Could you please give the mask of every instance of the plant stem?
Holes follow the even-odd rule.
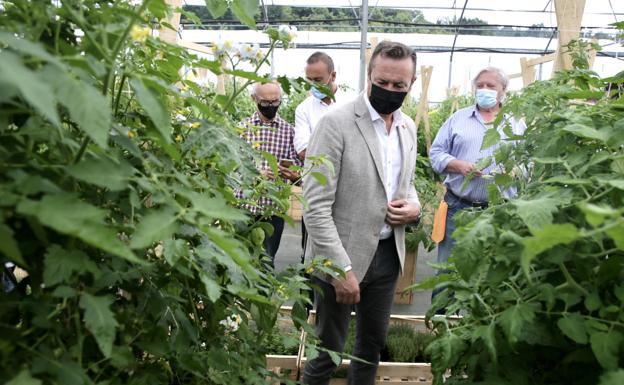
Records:
[[[228,110],[238,95],[250,85],[253,81],[249,79],[243,84],[243,86],[231,95],[227,103],[223,109]],[[271,44],[266,54],[262,59],[256,66],[253,72],[257,73],[261,66],[267,61],[270,54],[275,48],[276,41],[271,41]]]
[[[562,261],[559,265],[559,266],[563,273],[565,277],[567,282],[573,287],[577,289],[582,292],[585,296],[589,296],[589,292],[584,288],[577,282],[574,279],[568,270],[563,262]]]

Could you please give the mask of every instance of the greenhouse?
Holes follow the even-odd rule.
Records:
[[[375,384],[624,385],[624,2],[611,0],[531,0],[519,3],[477,0],[0,0],[0,249],[2,288],[0,299],[0,385],[240,384],[363,385]]]

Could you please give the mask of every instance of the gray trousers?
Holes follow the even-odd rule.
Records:
[[[355,305],[356,319],[356,335],[353,355],[369,363],[358,362],[352,359],[348,375],[348,385],[374,385],[381,350],[385,344],[394,293],[400,269],[400,264],[393,236],[389,239],[380,241],[373,260],[364,278],[360,283],[360,302]],[[317,285],[320,292],[316,296],[316,332],[323,348],[342,353],[348,333],[352,305],[337,304],[333,285],[313,276],[313,283]],[[304,369],[303,384],[308,385],[325,385],[329,383],[332,374],[336,368],[328,353],[322,351],[318,357],[307,362]]]

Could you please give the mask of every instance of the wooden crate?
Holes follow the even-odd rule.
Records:
[[[433,380],[430,363],[409,363],[379,362],[375,384],[378,385],[431,385]],[[332,378],[329,385],[347,385],[347,379],[345,378]],[[350,361],[345,359],[338,368],[345,370],[349,367]],[[306,360],[305,357],[301,360],[301,367],[300,372],[303,373],[303,368]]]
[[[375,384],[384,385],[400,384],[405,385],[431,385],[433,380],[430,363],[410,363],[380,362],[378,367],[376,380]],[[396,325],[407,324],[411,326],[418,332],[428,332],[425,321],[425,316],[419,315],[415,316],[409,315],[391,315],[390,320],[390,325]],[[305,341],[306,337],[305,332],[302,332],[299,354],[300,355],[299,362],[300,364],[299,371],[302,375],[306,361],[305,354]],[[347,385],[347,380],[343,378],[335,378],[330,381],[330,385]],[[312,310],[309,315],[308,320],[309,324],[314,325],[316,316],[316,312]],[[349,367],[350,360],[343,360],[338,369],[345,369]],[[355,316],[355,312],[351,312],[352,317]]]
[[[300,336],[298,355],[266,355],[266,365],[267,369],[276,374],[281,376],[285,376],[291,380],[296,381],[299,377],[299,369],[301,366],[300,362],[301,352],[301,340],[302,336]],[[278,317],[276,323],[279,328],[285,328],[292,327],[293,325],[291,317],[292,310],[292,306],[282,306],[279,311]],[[279,381],[275,381],[270,384],[273,385],[279,385]]]
[[[395,291],[394,302],[396,304],[412,304],[413,300],[413,291],[404,294],[402,293],[404,289],[414,284],[416,275],[417,251],[407,251],[405,257],[403,272],[403,274],[399,277]]]
[[[299,360],[299,356],[289,355],[266,355],[266,365],[267,369],[276,374],[281,376],[285,376],[294,381],[298,380],[300,364]],[[279,385],[279,381],[276,381],[270,384]]]

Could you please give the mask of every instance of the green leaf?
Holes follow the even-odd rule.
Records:
[[[606,183],[618,189],[623,190],[624,190],[624,181],[623,179],[619,179],[617,180],[611,180],[603,181]]]
[[[56,244],[49,247],[44,259],[44,269],[43,276],[44,282],[47,287],[51,287],[62,282],[70,283],[69,278],[75,273],[79,273],[90,272],[96,274],[100,271],[97,266],[84,252],[76,249],[66,250]]]
[[[227,74],[233,75],[234,76],[239,77],[261,83],[266,83],[271,81],[271,79],[266,76],[260,76],[255,73],[257,72],[252,72],[240,70],[232,70],[226,69],[223,71]]]
[[[598,310],[602,305],[602,303],[598,292],[596,291],[592,291],[585,299],[584,303],[586,308],[591,312],[594,311]]]
[[[500,325],[507,335],[508,339],[511,344],[515,343],[520,339],[521,333],[526,324],[533,322],[535,315],[534,309],[526,304],[520,303],[505,310],[500,316]]]
[[[250,28],[254,30],[256,26],[254,18],[259,11],[259,2],[256,0],[233,0],[231,7],[232,12],[239,20]]]
[[[496,144],[500,141],[501,137],[499,132],[498,132],[496,128],[491,128],[487,130],[486,131],[484,135],[481,147],[481,151],[487,149]]]
[[[72,120],[76,122],[81,129],[99,146],[103,148],[107,148],[112,113],[108,101],[101,92],[86,82],[79,79],[55,67],[47,66],[41,73],[53,88],[59,103],[66,107]]]
[[[20,250],[18,245],[13,236],[14,233],[12,229],[4,224],[0,222],[0,252],[4,253],[7,257],[19,265],[23,267],[27,266],[27,265],[23,258]]]
[[[169,239],[164,240],[164,256],[166,261],[173,267],[181,257],[188,254],[189,250],[188,249],[187,241],[183,239],[175,239],[177,240]]]
[[[15,50],[24,54],[34,56],[63,68],[63,63],[54,56],[48,53],[45,48],[41,45],[19,37],[7,32],[0,32],[0,41]]]
[[[616,173],[619,174],[624,174],[624,159],[620,158],[621,159],[616,159],[612,161],[611,166],[611,170]]]
[[[133,249],[149,247],[153,242],[164,240],[172,236],[177,230],[178,226],[176,213],[171,209],[158,210],[152,209],[141,221],[132,237],[130,245]]]
[[[473,333],[472,340],[473,342],[480,338],[484,343],[487,348],[491,358],[492,362],[498,362],[497,355],[496,343],[495,332],[495,322],[492,322],[488,325],[481,325],[476,328]]]
[[[185,191],[179,191],[183,195],[192,203],[191,209],[196,211],[211,218],[234,221],[244,221],[248,219],[248,217],[245,212],[240,209],[228,205],[226,200],[222,196],[209,197],[205,194],[201,194],[193,191]]]
[[[203,284],[207,294],[210,301],[215,302],[220,298],[221,294],[221,286],[215,281],[206,274],[204,272],[199,276]]]
[[[19,374],[9,381],[4,384],[6,385],[40,385],[42,384],[41,380],[32,377],[29,371],[25,369],[21,371],[20,370]]]
[[[311,176],[318,181],[318,183],[322,185],[326,185],[327,183],[327,178],[323,173],[319,172],[311,172],[310,175]]]
[[[543,227],[544,225],[551,224],[553,219],[553,213],[557,211],[557,204],[559,203],[556,199],[550,198],[539,198],[541,199],[524,200],[518,199],[511,202],[516,208],[517,215],[520,216],[531,232],[533,233]]]
[[[100,187],[106,188],[112,191],[118,191],[123,190],[128,187],[128,180],[134,173],[134,169],[129,164],[122,160],[117,163],[106,157],[100,158],[89,158],[76,164],[67,167],[67,172],[75,178]]]
[[[595,332],[591,334],[590,339],[592,351],[603,368],[610,370],[618,369],[619,353],[619,346],[623,339],[622,333],[615,331],[611,332]]]
[[[56,101],[52,89],[48,83],[42,79],[38,77],[36,73],[22,65],[20,58],[6,50],[0,51],[0,88],[6,89],[11,88],[18,90],[24,100],[54,125],[59,126],[60,122],[56,107]]]
[[[600,206],[588,203],[587,203],[577,205],[584,212],[587,222],[594,227],[600,226],[608,217],[613,217],[618,215],[620,213],[618,211],[608,206]]]
[[[227,1],[225,0],[205,0],[206,5],[213,18],[217,19],[224,15],[227,10],[228,6]]]
[[[53,297],[64,298],[70,298],[74,297],[78,294],[76,290],[68,286],[57,286],[52,293]]]
[[[104,220],[106,213],[105,211],[82,201],[74,194],[45,195],[40,201],[24,200],[17,205],[17,212],[35,217],[44,225],[62,233],[74,236],[89,244],[134,263],[145,264],[146,262],[137,258],[129,248],[117,238],[117,232],[113,227],[106,224]]]
[[[609,138],[609,136],[607,133],[599,131],[592,127],[587,126],[579,123],[574,123],[564,127],[562,130],[573,134],[579,137],[598,140],[602,142],[606,142]]]
[[[166,142],[170,143],[172,130],[169,113],[166,107],[156,95],[148,88],[144,84],[141,80],[136,78],[130,80],[129,83],[134,91],[138,101]]]
[[[607,372],[601,375],[599,385],[620,385],[624,384],[624,369],[618,369],[616,370]]]
[[[587,329],[584,319],[581,315],[576,313],[572,313],[562,317],[557,322],[559,329],[569,338],[577,343],[581,344],[585,344],[588,342]]]
[[[108,358],[111,354],[118,324],[109,306],[115,301],[107,296],[97,297],[85,292],[81,296],[79,304],[84,311],[84,315],[83,319],[87,328],[93,335],[96,340],[99,347],[104,356]]]
[[[617,225],[607,230],[606,231],[607,235],[609,235],[614,241],[616,245],[620,250],[624,250],[624,223],[620,223]]]
[[[568,223],[564,224],[549,224],[545,225],[540,229],[534,231],[534,236],[525,238],[523,241],[524,247],[521,259],[522,266],[527,277],[529,273],[529,266],[532,260],[539,254],[557,245],[564,244],[568,244],[574,241],[580,237],[580,234],[577,228],[573,224]]]

